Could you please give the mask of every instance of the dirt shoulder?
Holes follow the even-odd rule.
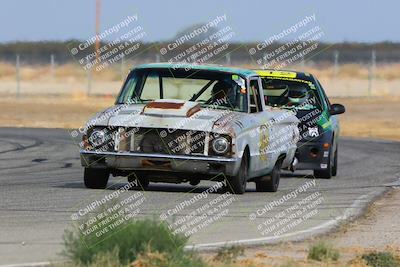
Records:
[[[96,113],[112,105],[115,101],[113,97],[88,97],[78,94],[70,97],[60,96],[48,96],[44,97],[38,96],[21,97],[19,98],[8,96],[0,98],[1,113],[0,114],[0,127],[24,127],[47,128],[64,128],[68,129],[81,127],[92,116]]]
[[[308,266],[351,266],[355,267],[368,266],[360,257],[364,254],[377,251],[382,252],[389,252],[399,256],[400,252],[400,212],[400,188],[398,187],[390,190],[369,206],[368,211],[361,217],[354,221],[342,226],[338,231],[313,239],[300,242],[288,243],[287,242],[274,245],[270,245],[246,249],[243,256],[238,259],[237,266]],[[339,252],[340,256],[338,261],[328,261],[320,262],[308,259],[308,254],[310,247],[321,241],[326,242]],[[212,253],[205,253],[203,257],[210,258],[214,257]]]
[[[400,97],[375,97],[373,98],[340,98],[332,99],[331,102],[344,104],[346,108],[346,112],[342,115],[339,116],[341,125],[341,136],[366,137],[391,140],[400,140]]]

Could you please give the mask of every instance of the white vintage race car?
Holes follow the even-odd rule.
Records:
[[[296,144],[299,138],[298,119],[291,112],[265,105],[260,76],[252,70],[226,68],[217,66],[160,64],[141,65],[131,71],[124,84],[114,106],[98,114],[86,123],[83,133],[83,139],[81,143],[81,164],[85,167],[84,181],[87,188],[106,188],[110,173],[116,176],[128,176],[128,181],[137,182],[144,188],[151,182],[168,182],[173,183],[188,182],[192,185],[196,185],[202,180],[225,181],[227,189],[234,193],[241,194],[245,192],[247,182],[251,181],[255,182],[257,191],[277,191],[281,168],[291,168],[295,163]]]

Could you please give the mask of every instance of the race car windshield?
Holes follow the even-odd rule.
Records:
[[[318,100],[317,90],[311,88],[309,83],[305,81],[304,82],[300,81],[285,80],[268,78],[263,78],[262,81],[265,100],[265,104],[269,106],[279,107],[286,108],[295,108],[301,110],[306,110],[319,109],[321,106]]]
[[[172,69],[142,69],[131,72],[118,97],[117,104],[132,103],[147,103],[154,100],[161,99],[173,99],[193,101],[199,102],[203,107],[218,109],[225,109],[234,111],[247,112],[247,107],[246,86],[243,78],[232,74],[213,71],[197,70],[187,70],[175,69],[177,70]]]

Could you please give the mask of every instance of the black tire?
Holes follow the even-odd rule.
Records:
[[[101,169],[85,168],[84,171],[84,181],[85,187],[93,189],[105,189],[107,185],[110,173],[110,171],[106,169]]]
[[[193,186],[197,186],[200,182],[200,180],[193,179],[195,180],[191,180],[190,179],[189,184]]]
[[[228,190],[230,192],[234,194],[242,194],[244,193],[246,189],[248,173],[249,161],[247,152],[245,151],[243,158],[242,157],[240,168],[237,175],[229,178],[229,180],[227,184]]]
[[[332,176],[336,176],[337,175],[338,159],[338,149],[337,147],[334,155],[334,158],[332,172]]]
[[[333,175],[333,168],[334,164],[332,162],[332,152],[331,154],[332,149],[329,150],[328,164],[327,168],[323,170],[314,170],[314,177],[316,178],[331,179]]]
[[[282,160],[278,160],[275,164],[275,165],[270,175],[260,177],[256,182],[256,191],[259,192],[276,192],[278,189],[280,180],[280,176],[282,164]]]
[[[138,179],[139,187],[141,187],[143,189],[147,189],[149,185],[150,182],[148,178],[146,177],[139,177]]]

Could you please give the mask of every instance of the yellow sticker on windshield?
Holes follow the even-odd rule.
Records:
[[[292,78],[296,78],[296,72],[282,71],[276,71],[262,70],[258,70],[255,72],[261,76],[266,76],[279,77]]]

